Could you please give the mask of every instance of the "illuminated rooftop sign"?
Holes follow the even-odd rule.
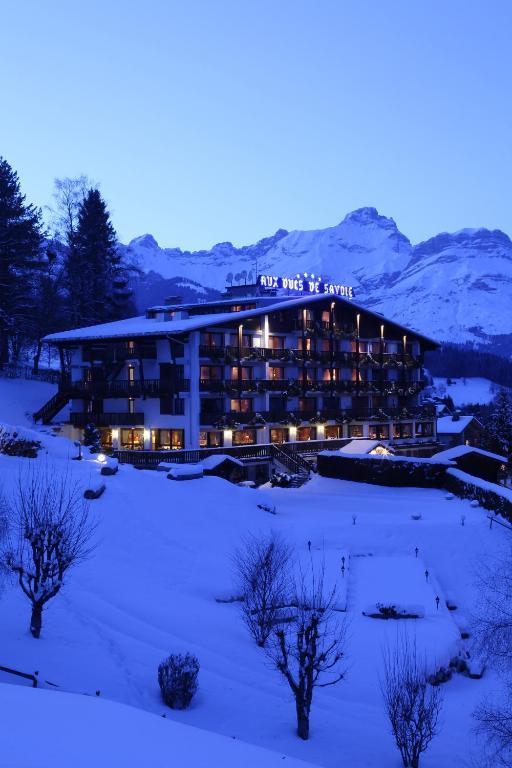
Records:
[[[258,279],[258,284],[265,288],[290,290],[301,293],[320,294],[326,294],[338,296],[350,299],[354,297],[354,291],[352,286],[343,285],[323,280],[321,276],[306,273],[300,274],[299,273],[292,277],[285,277],[273,275],[260,275]]]

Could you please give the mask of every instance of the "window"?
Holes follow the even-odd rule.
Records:
[[[323,397],[323,408],[327,410],[339,410],[339,397]]]
[[[316,427],[301,427],[297,429],[297,441],[307,441],[316,439]]]
[[[311,351],[312,347],[312,339],[309,337],[303,338],[305,337],[299,337],[298,340],[298,349],[302,351],[302,350]]]
[[[242,334],[242,348],[251,348],[252,344],[252,338],[250,334]],[[230,333],[230,346],[238,347],[239,343],[239,333]]]
[[[412,423],[395,423],[393,429],[393,435],[394,439],[404,439],[412,437]]]
[[[184,415],[184,400],[179,398],[168,396],[160,397],[160,415]]]
[[[100,443],[102,448],[106,450],[112,449],[112,430],[109,428],[99,428],[100,438]]]
[[[199,443],[201,448],[212,447],[210,448],[218,447],[222,447],[223,443],[223,433],[219,431],[200,431]]]
[[[144,447],[144,433],[143,429],[121,429],[120,434],[120,445],[122,449],[131,450],[142,450]]]
[[[362,438],[363,436],[363,425],[350,425],[349,428],[349,437],[352,438]]]
[[[279,381],[283,380],[283,375],[284,371],[282,367],[278,366],[273,366],[269,367],[269,379],[275,381]]]
[[[325,439],[337,439],[343,437],[343,428],[340,426],[334,425],[330,425],[325,427]]]
[[[278,396],[269,396],[269,409],[271,412],[279,414],[285,411],[286,409],[283,398]]]
[[[253,409],[253,401],[248,398],[243,398],[239,399],[232,399],[230,402],[230,410],[234,412],[243,413],[251,413]]]
[[[323,372],[323,380],[326,381],[331,381],[331,369],[324,369]],[[332,381],[337,382],[340,377],[339,373],[340,375],[339,369],[334,368],[333,370],[332,368]]]
[[[213,347],[221,347],[224,345],[223,340],[223,333],[214,332],[201,332],[201,344],[206,346]]]
[[[289,429],[285,428],[271,428],[270,431],[270,443],[283,443],[289,441]]]
[[[232,445],[249,445],[256,444],[256,430],[252,429],[247,429],[243,430],[237,430],[233,432],[232,437]]]
[[[299,406],[298,411],[304,413],[313,413],[317,410],[316,405],[316,398],[310,397],[312,398],[299,398]]]
[[[330,321],[330,314],[329,310],[325,310],[322,312],[322,316],[321,318],[323,323],[327,323],[327,325]]]
[[[331,348],[329,339],[322,339],[321,342],[321,350],[324,352],[330,352]]]
[[[180,450],[184,448],[184,430],[180,429],[157,429],[153,431],[153,443],[156,450]]]
[[[276,350],[285,350],[285,337],[279,336],[269,335],[269,348]]]
[[[369,439],[378,439],[385,440],[389,439],[389,424],[370,424],[369,429]]]
[[[200,379],[202,380],[217,381],[222,379],[222,366],[208,366],[202,365],[200,368]]]
[[[417,422],[416,425],[416,437],[433,437],[433,422]]]
[[[248,381],[252,380],[253,369],[251,367],[245,366],[240,367],[236,366],[232,366],[230,373],[231,379],[236,381],[240,380],[244,381]],[[242,376],[239,379],[239,374]]]
[[[219,398],[205,398],[201,400],[201,411],[205,413],[216,413],[214,414],[222,413],[224,409],[224,403],[223,399]]]

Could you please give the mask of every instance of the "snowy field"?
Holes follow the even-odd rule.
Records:
[[[90,505],[99,522],[95,556],[70,574],[65,588],[45,612],[41,640],[35,640],[28,634],[29,604],[15,585],[8,585],[1,598],[2,628],[0,664],[28,671],[40,670],[40,677],[57,683],[67,692],[101,694],[100,700],[0,685],[0,706],[9,736],[7,758],[0,754],[0,766],[60,766],[56,757],[32,761],[24,744],[19,763],[12,762],[14,732],[25,733],[26,719],[37,719],[38,700],[47,717],[63,720],[62,711],[73,712],[101,742],[112,731],[99,727],[111,717],[113,733],[120,733],[125,710],[104,700],[124,704],[229,738],[212,744],[212,755],[232,742],[243,742],[285,756],[328,768],[394,768],[401,763],[383,711],[379,689],[383,648],[396,642],[398,624],[405,625],[435,664],[446,664],[461,646],[459,626],[467,624],[478,597],[475,585],[479,561],[494,557],[505,541],[505,529],[489,525],[485,512],[440,491],[409,488],[395,489],[316,477],[300,489],[240,488],[212,476],[184,482],[168,481],[165,473],[141,471],[123,465],[116,476],[105,478],[107,491]],[[310,540],[314,559],[325,558],[328,578],[338,580],[340,593],[347,601],[348,638],[346,679],[336,687],[315,690],[309,742],[295,737],[294,704],[288,688],[247,634],[237,605],[216,602],[234,593],[229,557],[243,535],[273,530],[283,533],[306,563]],[[421,762],[427,768],[451,768],[470,760],[476,747],[471,713],[483,696],[490,693],[497,682],[489,672],[479,681],[457,675],[443,687],[445,699],[440,733]],[[148,741],[148,764],[203,766],[191,751],[185,758],[173,752],[173,733],[161,760],[155,757],[172,724],[142,713],[139,725],[134,710],[125,711],[130,747],[115,755],[106,749],[104,763],[99,757],[78,763],[71,758],[72,738],[61,754],[62,765],[140,766],[143,741]],[[161,702],[156,676],[158,663],[171,652],[195,652],[201,664],[199,692],[188,711],[167,710]],[[96,461],[69,462],[76,450],[67,441],[40,430],[45,449],[39,462],[49,461],[55,472],[70,471],[83,487],[99,474]],[[370,604],[389,601],[423,606],[425,618],[400,622],[373,620],[361,614]],[[16,406],[9,405],[0,379],[0,421],[34,408],[23,405],[40,385],[20,383]],[[278,765],[273,756],[248,750],[213,760],[209,765]],[[31,460],[0,457],[0,482],[8,496],[19,473]],[[208,734],[191,735],[190,744],[203,744],[209,755]],[[188,740],[183,728],[175,736],[181,746]],[[276,516],[260,509],[258,504],[276,507]],[[341,557],[349,558],[344,576],[340,571]],[[447,596],[458,607],[454,612],[446,609]]]
[[[480,377],[458,378],[459,379],[450,378],[451,384],[447,384],[447,379],[443,377],[434,377],[433,380],[437,395],[445,397],[450,395],[456,407],[460,407],[470,404],[480,404],[485,405],[491,403],[501,387],[488,379]]]

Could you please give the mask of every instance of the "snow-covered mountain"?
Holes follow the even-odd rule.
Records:
[[[251,282],[256,274],[294,275],[298,272],[312,272],[330,280],[354,285],[356,300],[440,340],[489,344],[512,337],[512,241],[500,230],[466,229],[452,234],[443,233],[415,246],[399,230],[393,219],[380,215],[375,208],[362,208],[348,214],[339,225],[320,230],[287,232],[283,229],[255,244],[238,248],[229,242],[217,244],[209,251],[188,252],[175,248],[161,248],[150,234],[137,238],[125,247],[127,256],[147,275],[151,274],[151,291],[146,291],[145,300],[166,287],[167,292],[178,293],[180,283],[187,287],[187,297],[210,298],[209,289],[222,290],[227,282]],[[177,290],[168,291],[172,284]]]

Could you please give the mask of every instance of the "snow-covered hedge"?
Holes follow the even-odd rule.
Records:
[[[317,466],[320,476],[391,486],[408,486],[441,488],[444,484],[447,469],[454,465],[449,462],[438,462],[431,459],[385,455],[347,455],[332,451],[324,451],[318,455]]]
[[[449,491],[462,498],[466,498],[477,499],[481,506],[496,513],[501,515],[512,522],[512,492],[511,490],[498,485],[476,477],[457,469],[448,469],[446,473],[445,486]]]

